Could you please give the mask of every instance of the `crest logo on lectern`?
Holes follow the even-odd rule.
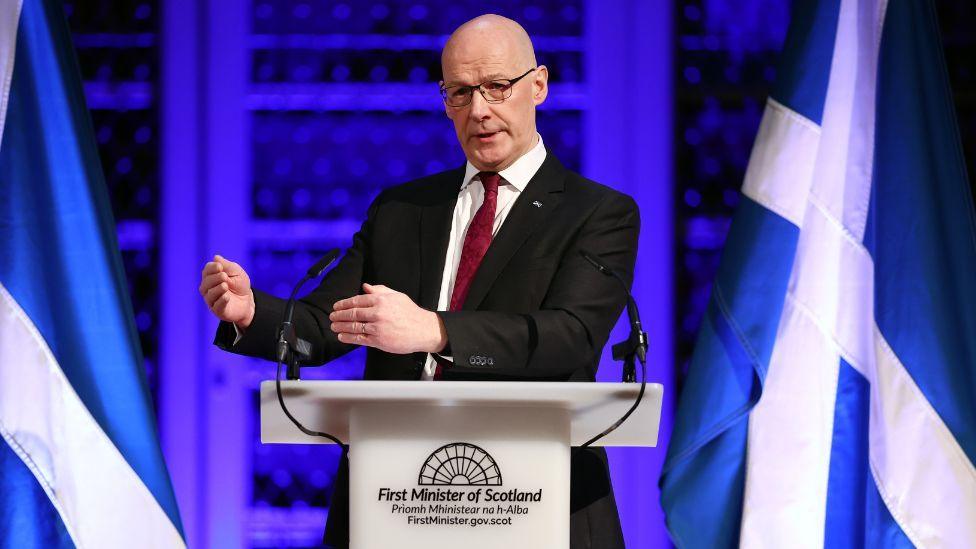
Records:
[[[433,452],[426,460],[421,468],[418,481],[418,485],[485,486],[502,486],[502,475],[493,457],[480,447],[469,443],[456,442],[442,446]]]

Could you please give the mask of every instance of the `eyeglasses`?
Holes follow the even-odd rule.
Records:
[[[439,88],[444,101],[448,106],[457,107],[467,106],[471,102],[475,88],[481,93],[486,102],[495,104],[503,102],[512,95],[512,88],[517,82],[539,67],[535,67],[512,79],[498,79],[486,81],[473,86],[465,86],[461,85]]]

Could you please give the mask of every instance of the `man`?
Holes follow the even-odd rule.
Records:
[[[525,30],[513,20],[489,14],[466,22],[453,33],[442,52],[442,98],[468,162],[466,166],[387,189],[376,199],[346,255],[315,290],[296,305],[294,322],[299,336],[312,342],[315,365],[324,363],[360,345],[367,346],[366,379],[539,380],[593,381],[609,333],[625,304],[625,294],[615,281],[599,273],[580,256],[579,250],[591,250],[630,282],[636,257],[639,222],[636,205],[629,197],[568,171],[545,148],[536,130],[535,108],[547,98],[548,68],[536,65],[533,46]],[[282,317],[283,301],[251,288],[248,276],[238,264],[217,256],[205,266],[200,291],[212,312],[222,320],[215,343],[230,352],[273,359],[277,327]],[[571,538],[573,547],[611,548],[624,546],[603,449],[573,452]],[[341,469],[327,530],[327,542],[340,546],[348,543],[345,474]]]

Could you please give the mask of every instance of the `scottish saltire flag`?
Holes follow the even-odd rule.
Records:
[[[678,547],[976,547],[976,225],[932,4],[927,0],[802,0],[795,3],[777,83],[765,111],[718,276],[681,399],[662,480],[662,499],[670,532]]]
[[[160,451],[107,196],[73,50],[59,0],[0,0],[0,438],[0,548],[50,548],[69,547],[110,548],[181,547],[185,545],[173,493]]]

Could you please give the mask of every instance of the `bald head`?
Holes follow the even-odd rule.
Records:
[[[515,21],[505,17],[493,14],[485,14],[472,19],[458,27],[450,36],[442,52],[442,69],[446,70],[448,66],[469,61],[471,56],[490,49],[492,53],[500,53],[519,66],[528,68],[536,66],[536,59],[531,39],[523,27]]]

